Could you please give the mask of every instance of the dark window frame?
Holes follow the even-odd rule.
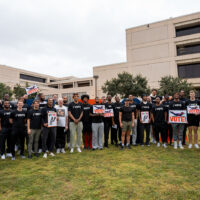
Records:
[[[43,83],[47,82],[46,81],[46,79],[44,78],[37,77],[25,74],[20,73],[20,79],[31,81]]]

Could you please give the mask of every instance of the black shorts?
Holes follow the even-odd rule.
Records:
[[[194,126],[198,127],[199,125],[199,116],[194,115],[190,114],[189,116],[188,114],[187,120],[188,118],[188,122],[187,126],[189,127],[190,126]]]

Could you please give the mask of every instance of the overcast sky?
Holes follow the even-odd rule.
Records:
[[[125,29],[169,18],[200,11],[200,0],[192,0],[188,1],[184,0],[0,0],[0,64],[6,65],[60,77],[71,76],[71,75],[81,77],[92,76],[92,67],[102,65],[122,62],[126,61]]]

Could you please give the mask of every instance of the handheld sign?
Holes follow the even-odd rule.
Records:
[[[48,127],[56,127],[57,125],[57,113],[55,112],[48,112]]]
[[[143,112],[141,112],[141,117],[142,123],[149,123],[149,112],[147,111]]]
[[[169,123],[178,123],[182,124],[187,123],[187,114],[186,110],[169,110]]]
[[[96,114],[101,114],[105,113],[105,105],[93,105],[93,113]]]
[[[39,90],[37,86],[35,85],[25,88],[27,95],[30,95],[38,92]]]
[[[187,112],[188,114],[192,114],[199,115],[200,113],[200,109],[199,105],[192,105],[194,106],[190,105],[188,106],[187,107]]]
[[[105,109],[104,117],[113,117],[114,115],[113,109]]]

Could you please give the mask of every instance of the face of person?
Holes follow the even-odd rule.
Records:
[[[108,101],[111,101],[112,98],[111,95],[108,95],[107,98]]]
[[[61,108],[63,105],[63,99],[59,99],[58,103]]]
[[[153,96],[156,96],[157,92],[156,90],[153,90],[152,93]]]
[[[147,96],[143,96],[142,100],[143,98],[143,101],[147,101]]]
[[[34,109],[39,109],[39,103],[40,102],[36,101],[34,103]]]
[[[151,102],[151,97],[149,95],[147,98],[147,102],[151,103],[149,102]]]
[[[167,101],[169,100],[169,96],[167,95],[165,95],[164,100]]]
[[[86,97],[84,97],[83,100],[84,103],[87,103],[88,102],[88,98]]]
[[[22,108],[24,104],[22,101],[18,101],[17,105],[18,109],[22,109]]]
[[[125,106],[129,106],[129,101],[125,101]]]
[[[184,97],[185,94],[183,90],[180,91],[180,96],[183,97]]]
[[[4,95],[4,100],[9,100],[9,95],[7,94]]]
[[[43,101],[45,100],[45,97],[43,93],[40,98],[42,102]]]
[[[73,99],[75,99],[73,100],[77,102],[79,97],[80,96],[76,94],[77,95],[74,95]]]
[[[64,97],[63,100],[64,103],[67,103],[68,102],[68,98],[66,97]]]
[[[160,104],[160,98],[158,96],[156,99],[156,104]]]
[[[10,104],[9,101],[5,101],[4,104],[4,108],[9,109],[10,108]]]
[[[103,103],[107,102],[106,101],[105,97],[103,97],[101,98],[102,102]]]
[[[174,94],[174,99],[179,99],[179,94],[177,93]]]
[[[53,99],[48,99],[48,106],[51,107],[53,106]]]
[[[190,98],[195,98],[195,93],[194,92],[190,92]]]
[[[56,101],[57,101],[57,95],[53,95],[53,100]]]
[[[117,96],[116,95],[115,100],[118,104],[120,102],[120,98]]]
[[[133,95],[129,95],[129,101],[133,101]]]
[[[95,99],[95,103],[98,104],[99,102],[99,97],[96,97]]]

